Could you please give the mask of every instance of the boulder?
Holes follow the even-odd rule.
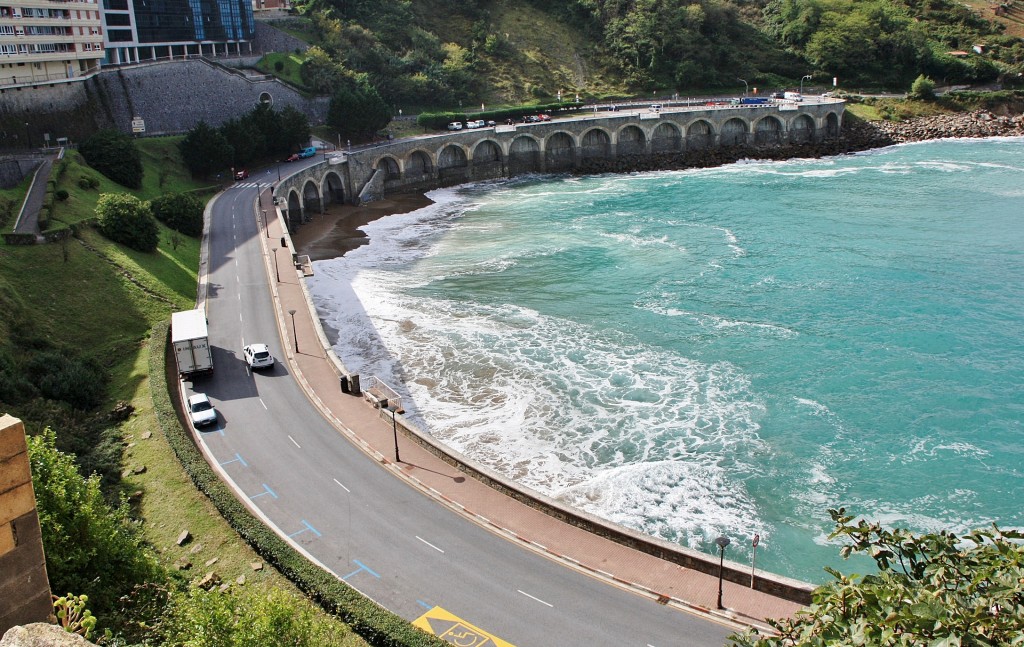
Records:
[[[27,625],[15,626],[9,629],[0,641],[0,647],[85,647],[95,645],[77,634],[69,633],[60,626],[43,623],[33,623]]]

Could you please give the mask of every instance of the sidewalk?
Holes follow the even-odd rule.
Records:
[[[729,623],[766,627],[763,618],[791,616],[801,605],[754,590],[725,580],[723,592],[724,611],[716,611],[719,577],[678,566],[572,526],[515,500],[470,477],[399,433],[398,440],[401,463],[394,462],[395,444],[391,420],[360,397],[342,392],[338,374],[314,322],[316,314],[293,263],[290,248],[279,249],[282,237],[286,235],[267,188],[261,194],[257,210],[267,209],[269,231],[261,227],[261,239],[272,287],[282,345],[296,378],[313,404],[351,441],[429,496],[528,548],[545,554],[571,567],[646,595],[660,603],[685,608]],[[277,283],[271,247],[278,247],[276,263],[281,275]]]

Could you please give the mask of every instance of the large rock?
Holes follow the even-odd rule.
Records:
[[[95,645],[76,634],[69,633],[60,626],[43,623],[35,623],[27,625],[15,626],[8,630],[0,641],[0,647],[83,647]]]

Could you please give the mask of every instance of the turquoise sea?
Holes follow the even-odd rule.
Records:
[[[756,567],[812,582],[827,581],[824,565],[862,572],[866,564],[844,564],[826,538],[832,527],[826,509],[843,505],[853,514],[919,531],[1024,525],[1024,138],[922,142],[829,159],[741,163],[714,169],[585,177],[531,177],[433,192],[436,204],[414,213],[383,218],[366,227],[371,242],[339,259],[319,262],[310,286],[324,322],[341,332],[335,349],[350,370],[399,386],[410,419],[458,450],[548,495],[621,524],[713,554],[719,533],[733,539],[726,558],[749,564],[753,534],[760,534]]]

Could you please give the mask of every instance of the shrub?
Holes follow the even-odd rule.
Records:
[[[126,502],[112,507],[104,500],[98,476],[85,478],[78,472],[72,455],[63,453],[56,448],[54,431],[47,429],[42,434],[28,438],[29,457],[50,583],[53,590],[80,592],[89,596],[90,605],[99,617],[113,609],[119,597],[130,590],[135,584],[150,581],[162,573],[145,545],[137,524],[130,519]]]
[[[60,189],[55,192],[55,197],[57,200],[62,202],[67,200],[69,197],[69,192],[64,189]]]
[[[97,133],[83,142],[80,147],[80,152],[89,165],[115,182],[124,186],[135,189],[142,188],[143,167],[140,154],[133,140],[125,134],[111,130],[105,130]]]
[[[204,204],[200,199],[192,194],[172,193],[153,199],[150,203],[151,211],[156,218],[172,229],[186,235],[195,237],[201,235],[203,226]]]
[[[99,230],[107,238],[141,252],[152,252],[156,250],[159,239],[159,232],[157,224],[151,214],[148,204],[129,194],[101,194],[95,211],[99,220]]]
[[[187,592],[173,595],[167,612],[161,621],[160,629],[166,644],[187,644],[191,647],[218,647],[222,645],[279,645],[319,647],[344,644],[347,632],[316,614],[312,608],[279,590],[264,594],[248,590],[241,590],[225,593],[215,590],[192,589]]]
[[[53,350],[36,354],[27,363],[26,370],[44,397],[64,402],[79,410],[86,410],[94,408],[102,402],[106,381],[106,377],[101,367],[94,362],[72,356],[59,350]]]
[[[935,82],[921,73],[913,83],[911,88],[910,97],[918,99],[928,101],[935,99]]]
[[[279,60],[274,62],[274,68],[277,73],[281,73],[284,68],[284,62]]]

